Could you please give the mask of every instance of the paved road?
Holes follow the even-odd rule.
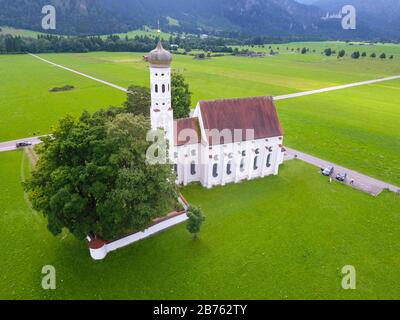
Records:
[[[334,176],[335,177],[337,173],[344,173],[344,172],[348,174],[348,178],[346,183],[350,185],[350,181],[354,179],[353,187],[369,193],[373,195],[379,195],[384,189],[388,189],[393,192],[400,194],[400,187],[395,186],[387,183],[383,181],[364,175],[360,173],[327,161],[318,158],[304,153],[290,148],[285,147],[287,151],[287,159],[297,158],[308,163],[316,166],[320,168],[325,168],[331,165],[335,167],[335,171]]]
[[[29,53],[29,55],[35,58],[54,66],[71,72],[90,79],[100,83],[104,84],[113,88],[124,92],[126,93],[130,92],[127,89],[117,85],[111,83],[94,77],[83,73],[64,66],[57,64],[33,54]]]
[[[279,101],[277,100],[282,100],[294,98],[311,95],[322,93],[339,90],[358,86],[373,84],[382,82],[400,79],[400,74],[399,76],[395,76],[384,78],[372,80],[370,80],[354,83],[342,85],[331,87],[320,89],[303,92],[279,96],[274,97],[274,100]]]
[[[28,138],[11,141],[5,142],[0,143],[0,152],[10,151],[15,150],[17,149],[16,144],[19,142],[29,142],[33,144],[31,145],[35,145],[41,143],[39,137],[34,137],[32,138]]]

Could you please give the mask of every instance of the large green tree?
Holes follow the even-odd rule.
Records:
[[[189,89],[189,84],[185,80],[182,74],[173,73],[171,78],[172,94],[172,105],[174,113],[174,119],[184,118],[188,117],[190,113],[191,109],[191,93]]]
[[[191,109],[191,93],[189,89],[189,85],[181,74],[173,73],[171,79],[171,91],[172,105],[175,119],[185,118],[189,116]],[[135,115],[143,115],[146,117],[150,117],[151,95],[150,90],[147,88],[133,85],[128,88],[127,100],[124,105],[126,111]]]
[[[145,140],[149,127],[148,118],[122,113],[116,109],[106,112],[102,111],[94,114],[84,113],[78,121],[70,117],[64,118],[50,137],[44,138],[42,144],[38,147],[39,159],[30,179],[25,185],[34,209],[41,212],[47,217],[49,230],[56,235],[66,228],[79,239],[83,239],[91,233],[110,241],[129,232],[141,230],[147,227],[153,219],[167,213],[175,199],[175,179],[169,165],[150,165],[146,159],[146,151],[151,144]]]

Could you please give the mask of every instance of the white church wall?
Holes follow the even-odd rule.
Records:
[[[187,185],[187,184],[200,181],[201,174],[200,159],[200,144],[192,144],[188,145],[180,146],[176,147],[176,152],[178,153],[178,157],[176,162],[178,171],[177,173],[178,179],[177,179],[179,184]]]
[[[204,146],[203,151],[209,160],[206,166],[206,170],[204,179],[200,179],[203,185],[208,188],[218,185],[224,185],[233,182],[237,183],[244,180],[248,180],[265,176],[278,174],[280,163],[281,165],[282,153],[281,149],[282,140],[278,137],[263,139],[223,145],[216,145],[211,148]],[[228,174],[228,163],[230,163],[231,174]],[[255,169],[254,162],[257,157],[257,164]],[[217,171],[214,170],[214,164],[217,164]]]

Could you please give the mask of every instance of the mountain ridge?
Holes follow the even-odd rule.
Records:
[[[166,31],[185,32],[197,34],[205,33],[214,35],[230,37],[249,36],[303,36],[330,39],[352,40],[357,39],[382,39],[386,37],[393,40],[400,40],[400,19],[396,19],[400,14],[400,9],[392,10],[383,17],[374,15],[377,5],[373,6],[374,0],[353,0],[360,9],[357,30],[342,30],[340,20],[325,21],[321,18],[330,10],[337,12],[346,1],[342,0],[319,0],[313,5],[302,4],[294,0],[217,0],[151,0],[88,0],[0,0],[0,25],[41,31],[41,7],[48,4],[54,5],[57,10],[57,29],[53,33],[73,35],[86,35],[120,33],[140,28],[145,25],[153,27],[160,21],[162,29]],[[397,0],[381,0],[388,5],[383,7],[392,8]],[[392,17],[391,21],[383,23],[386,17]]]

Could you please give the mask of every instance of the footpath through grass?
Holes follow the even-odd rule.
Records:
[[[2,246],[0,253],[0,299],[106,299],[364,299],[399,299],[400,265],[400,202],[398,196],[387,192],[376,198],[336,183],[330,185],[315,168],[298,161],[285,163],[279,176],[208,190],[196,185],[182,189],[183,193],[191,203],[201,206],[207,215],[207,220],[198,241],[192,241],[183,224],[110,255],[105,261],[95,262],[90,259],[85,243],[78,242],[67,233],[55,238],[48,232],[44,218],[30,210],[24,198],[20,182],[22,173],[27,174],[26,162],[21,166],[22,152],[0,153],[0,242]],[[341,267],[353,264],[357,271],[357,291],[341,290]],[[41,270],[44,265],[53,265],[57,272],[57,288],[54,292],[41,290]]]

